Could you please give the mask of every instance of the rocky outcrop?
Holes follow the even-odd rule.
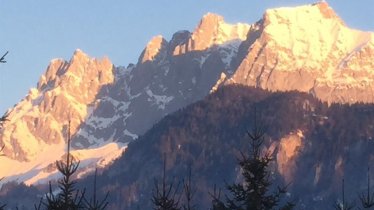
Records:
[[[370,103],[374,102],[373,87],[373,76],[374,63],[372,59],[374,55],[373,34],[348,28],[325,1],[316,4],[291,8],[283,8],[267,10],[262,21],[257,23],[257,27],[261,33],[253,36],[249,35],[247,41],[251,43],[246,50],[247,54],[243,58],[233,76],[226,83],[236,83],[259,87],[273,91],[281,91],[296,90],[304,92],[310,92],[323,101],[343,103],[366,102]]]
[[[187,52],[194,51],[201,51],[206,50],[211,47],[215,45],[221,45],[228,42],[240,42],[246,39],[247,33],[251,25],[240,23],[233,25],[225,23],[223,17],[212,13],[209,13],[204,16],[195,30],[189,38],[186,43],[182,44],[178,46],[174,49],[174,55],[179,55]]]
[[[141,55],[139,59],[139,60],[140,63],[144,63],[148,61],[159,60],[165,59],[166,54],[165,54],[167,49],[166,49],[168,45],[167,41],[161,36],[156,36],[149,42],[144,50]]]
[[[43,76],[42,75],[36,88],[31,89],[26,97],[13,108],[8,111],[8,118],[0,132],[0,140],[2,145],[4,145],[4,155],[0,159],[0,164],[8,169],[0,172],[0,177],[6,177],[5,181],[24,181],[29,184],[34,184],[41,180],[48,181],[48,176],[56,173],[56,169],[45,172],[55,161],[60,159],[64,154],[66,146],[68,124],[70,120],[70,130],[72,134],[76,133],[78,128],[90,115],[94,107],[104,98],[108,91],[108,87],[113,85],[115,78],[113,65],[108,58],[96,59],[91,58],[80,50],[76,50],[70,61],[59,59],[52,60]],[[80,160],[86,165],[98,166],[97,164],[104,160],[108,161],[119,156],[122,152],[123,148],[109,147],[104,146],[100,151],[117,148],[109,153],[101,152],[101,154],[93,157],[85,157]]]
[[[10,121],[7,121],[1,131],[1,142],[5,145],[4,152],[8,157],[18,160],[25,161],[34,159],[40,150],[47,145],[64,142],[66,136],[65,127],[70,119],[71,123],[71,130],[73,134],[79,125],[84,121],[89,113],[89,106],[97,100],[100,92],[107,85],[112,83],[114,78],[113,73],[113,65],[107,58],[99,59],[92,59],[78,49],[69,62],[59,59],[53,60],[48,67],[45,74],[40,79],[37,88],[30,91],[26,98],[9,111],[9,117]]]

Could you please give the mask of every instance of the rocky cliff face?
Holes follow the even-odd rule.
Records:
[[[348,28],[326,2],[292,8],[268,9],[261,20],[251,25],[242,23],[228,25],[221,16],[210,13],[204,16],[193,32],[178,30],[169,41],[161,36],[156,36],[149,42],[140,56],[138,62],[126,68],[116,67],[107,59],[93,59],[78,49],[70,61],[58,59],[52,61],[35,89],[31,89],[28,95],[9,112],[9,120],[1,131],[0,141],[5,145],[5,157],[0,157],[0,163],[20,168],[5,172],[1,176],[11,177],[15,174],[22,174],[16,177],[19,181],[36,180],[43,173],[44,167],[60,158],[64,151],[64,145],[66,138],[66,123],[71,119],[72,143],[74,148],[80,152],[78,156],[87,161],[87,165],[94,167],[98,159],[105,163],[120,155],[127,144],[146,132],[155,123],[170,113],[202,98],[222,86],[230,84],[239,84],[258,87],[273,91],[283,91],[294,90],[311,93],[322,101],[347,103],[362,102],[374,102],[373,84],[374,74],[374,44],[373,33],[359,31]],[[102,156],[89,156],[90,152],[102,149]],[[282,160],[288,163],[289,151],[285,150]],[[40,158],[41,151],[47,154],[48,158]],[[290,173],[282,169],[286,175]],[[30,175],[32,169],[36,170]]]
[[[68,122],[70,121],[70,127],[71,133],[76,133],[81,123],[87,120],[95,106],[101,102],[106,96],[108,89],[115,81],[115,70],[113,65],[108,58],[98,59],[93,59],[78,49],[74,54],[70,61],[65,61],[61,59],[54,59],[49,65],[44,75],[42,75],[38,83],[37,87],[30,90],[26,97],[8,112],[8,119],[1,130],[0,136],[1,142],[4,146],[4,152],[5,156],[1,157],[0,162],[7,169],[0,172],[2,176],[9,180],[25,181],[26,183],[31,184],[54,174],[57,170],[48,170],[52,164],[63,156],[67,137]],[[109,144],[102,147],[102,155],[94,155],[88,156],[84,151],[77,152],[76,157],[82,157],[83,164],[90,164],[96,158],[97,161],[107,161],[119,156],[123,149]],[[114,152],[111,154],[105,153],[110,147]]]
[[[231,68],[231,60],[238,50],[240,43],[245,39],[249,29],[249,25],[243,24],[232,25],[225,23],[222,17],[214,14],[206,14],[194,32],[182,31],[175,33],[170,41],[165,40],[162,36],[156,36],[146,46],[139,59],[137,64],[126,70],[118,70],[116,82],[110,89],[105,99],[103,99],[90,116],[80,127],[74,138],[74,146],[85,148],[95,142],[110,141],[128,142],[135,139],[163,117],[176,110],[202,98],[207,95],[222,73],[230,74]]]
[[[113,65],[107,58],[101,59],[91,59],[81,51],[77,50],[69,62],[58,59],[52,61],[38,83],[37,88],[31,89],[27,96],[9,112],[9,117],[10,121],[7,121],[1,131],[1,140],[5,147],[4,151],[7,156],[16,160],[25,161],[35,158],[38,154],[39,149],[51,144],[57,144],[63,142],[66,135],[64,131],[64,127],[71,119],[71,132],[74,133],[79,125],[84,121],[89,114],[91,105],[98,101],[103,96],[102,92],[106,85],[112,84],[114,79],[113,70]]]
[[[227,83],[236,83],[263,88],[273,91],[279,91],[296,90],[304,92],[310,92],[323,101],[343,103],[366,102],[372,103],[374,101],[373,88],[373,73],[374,67],[373,56],[374,44],[373,33],[359,31],[348,28],[329,6],[325,1],[317,4],[291,8],[273,9],[266,11],[262,20],[257,23],[254,31],[248,34],[248,39],[244,42],[249,43],[239,56],[243,58],[233,76],[228,79]]]
[[[240,43],[245,40],[249,29],[251,25],[240,23],[233,25],[225,23],[223,17],[212,13],[208,13],[203,17],[195,31],[191,35],[185,42],[176,47],[173,51],[173,55],[178,55],[183,54],[187,52],[194,51],[203,51],[208,49],[214,46],[218,46],[224,44],[233,43],[235,42]]]

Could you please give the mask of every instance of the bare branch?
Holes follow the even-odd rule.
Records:
[[[9,52],[8,50],[0,59],[0,63],[6,63],[5,57]]]

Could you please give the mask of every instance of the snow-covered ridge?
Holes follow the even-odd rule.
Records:
[[[0,176],[5,178],[1,183],[5,183],[10,181],[23,182],[28,185],[45,184],[52,179],[57,179],[61,177],[54,165],[57,160],[61,160],[65,154],[65,149],[66,145],[62,143],[44,146],[37,158],[28,162],[21,162],[2,156],[0,157],[0,161],[3,167],[8,170],[0,170]],[[121,155],[127,146],[126,144],[114,143],[110,143],[98,148],[78,150],[72,151],[72,154],[76,160],[80,160],[80,167],[78,171],[78,176],[83,176],[96,168],[103,168],[109,164]]]

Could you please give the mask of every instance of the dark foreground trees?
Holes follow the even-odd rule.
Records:
[[[154,184],[153,194],[151,200],[153,205],[153,209],[158,210],[196,210],[197,208],[194,202],[194,198],[196,190],[192,182],[191,167],[189,167],[188,173],[186,179],[182,181],[183,185],[182,190],[179,192],[180,182],[176,184],[173,182],[168,182],[166,174],[166,159],[164,159],[163,165],[163,169],[162,180],[160,184],[156,178]]]
[[[363,193],[359,195],[360,202],[361,204],[363,209],[374,209],[374,193],[371,193],[370,191],[371,187],[370,182],[370,167],[368,167],[367,172],[367,189],[366,193]]]
[[[58,187],[60,192],[56,196],[56,194],[52,189],[51,182],[49,185],[49,193],[47,193],[45,197],[45,201],[42,200],[37,208],[35,205],[35,209],[43,209],[43,206],[45,209],[62,210],[68,210],[83,209],[83,201],[85,190],[81,191],[75,189],[76,181],[72,180],[72,177],[77,170],[79,166],[80,162],[73,158],[70,152],[70,140],[71,142],[70,133],[70,124],[69,122],[67,149],[66,160],[56,161],[56,165],[58,170],[64,177],[58,181]]]
[[[164,157],[163,168],[162,180],[160,184],[155,178],[154,182],[154,186],[152,198],[151,200],[153,204],[153,208],[156,210],[179,210],[180,208],[179,204],[180,196],[178,196],[179,184],[175,187],[174,182],[168,183],[166,179],[166,160]]]
[[[76,210],[80,209],[95,210],[103,210],[107,207],[108,203],[106,201],[108,197],[108,193],[102,201],[98,200],[96,194],[96,178],[97,174],[95,170],[94,187],[93,198],[87,200],[85,196],[86,189],[80,190],[76,188],[77,181],[73,180],[73,176],[76,172],[79,166],[80,161],[75,159],[71,154],[70,149],[71,136],[70,133],[70,122],[69,124],[68,131],[68,135],[66,160],[56,161],[56,165],[58,170],[64,177],[58,181],[58,193],[53,192],[51,184],[49,184],[49,193],[46,194],[44,199],[41,200],[38,206],[35,205],[35,209],[38,210],[44,209],[51,210]]]
[[[97,192],[96,187],[97,183],[96,178],[97,180],[97,169],[95,170],[94,181],[93,194],[91,199],[86,199],[86,197],[83,197],[84,204],[86,209],[91,210],[102,210],[106,209],[107,205],[109,204],[107,201],[109,194],[109,192],[107,192],[106,196],[101,200],[97,199]]]
[[[355,202],[356,201],[348,201],[345,197],[345,190],[344,177],[342,180],[342,190],[341,199],[340,201],[336,201],[333,206],[333,209],[338,210],[348,210],[359,209],[357,210],[366,209],[374,209],[374,193],[371,193],[370,176],[370,167],[368,167],[367,172],[367,187],[366,192],[363,192],[358,194],[359,202],[358,207]]]
[[[267,151],[264,155],[262,149],[262,145],[264,142],[265,131],[264,126],[258,123],[255,116],[254,126],[251,132],[247,132],[250,142],[250,154],[246,155],[242,151],[239,160],[239,164],[242,172],[243,182],[227,185],[227,189],[231,195],[225,195],[225,201],[221,201],[219,194],[215,193],[213,195],[213,210],[269,210],[274,209],[289,210],[294,208],[295,204],[288,201],[283,201],[286,194],[286,187],[278,187],[276,190],[272,190],[272,183],[269,169],[269,165],[273,159]]]

